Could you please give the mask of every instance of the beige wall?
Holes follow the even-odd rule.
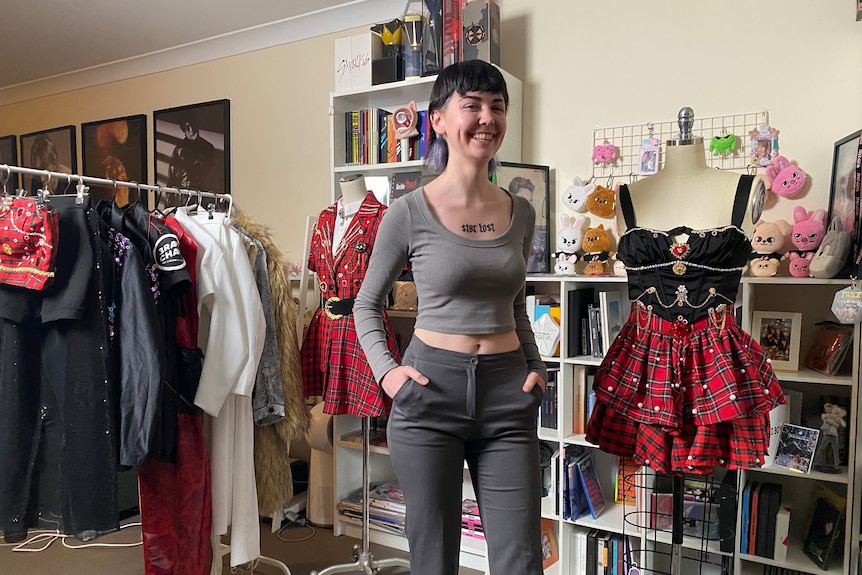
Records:
[[[780,129],[781,151],[810,175],[812,185],[804,197],[778,202],[767,215],[787,218],[797,202],[810,209],[827,206],[833,142],[862,127],[862,23],[855,23],[855,4],[850,0],[771,0],[706,3],[676,0],[577,2],[570,0],[500,0],[502,12],[503,67],[524,81],[523,161],[552,166],[555,195],[574,177],[590,175],[593,127],[672,120],[681,106],[691,106],[698,116],[718,116],[769,108],[771,124]],[[333,41],[340,33],[185,68],[0,107],[0,134],[15,134],[102,119],[221,98],[231,99],[232,186],[237,202],[256,219],[271,226],[283,251],[292,260],[300,259],[306,215],[314,215],[330,203],[328,94],[332,89]]]

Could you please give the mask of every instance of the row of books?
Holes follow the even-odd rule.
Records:
[[[592,450],[583,448],[579,446],[566,446],[564,455],[563,484],[563,506],[562,515],[564,519],[574,520],[589,512],[594,520],[606,510],[607,505],[593,460]]]
[[[405,141],[396,137],[396,124],[393,113],[381,108],[374,107],[345,112],[345,164],[350,165],[369,165],[398,162],[403,161],[401,147]],[[417,114],[417,125],[418,135],[407,139],[409,149],[409,160],[424,159],[431,128],[427,118],[427,110],[419,110]]]
[[[543,398],[539,411],[538,421],[539,427],[550,429],[558,429],[559,421],[558,398],[558,389],[557,385],[559,378],[559,367],[548,367],[548,379]]]
[[[477,500],[466,498],[462,502],[462,536],[465,536],[481,540],[485,539],[484,531],[481,518],[479,513]]]
[[[567,293],[569,319],[568,356],[584,356],[603,357],[607,350],[622,328],[624,317],[623,300],[618,290],[598,291],[590,286],[573,290]]]
[[[637,558],[640,541],[638,537],[609,532],[597,529],[590,529],[580,526],[574,526],[569,536],[569,575],[628,575],[631,568],[640,563]]]
[[[740,552],[744,554],[755,555],[781,561],[786,560],[790,518],[793,506],[782,498],[782,485],[774,483],[750,481],[744,485],[742,497],[740,547]]]

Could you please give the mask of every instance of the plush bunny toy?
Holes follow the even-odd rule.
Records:
[[[597,188],[595,183],[585,183],[578,177],[573,178],[573,185],[569,186],[564,192],[562,196],[562,201],[564,206],[576,212],[582,212],[586,211],[586,204],[588,196]]]
[[[800,192],[806,181],[806,174],[799,168],[791,164],[787,158],[779,155],[773,159],[773,163],[765,169],[765,176],[768,186],[773,192],[782,197],[790,198],[795,196]]]
[[[794,223],[792,227],[790,239],[796,249],[802,252],[812,252],[816,251],[822,242],[826,231],[825,224],[826,211],[823,209],[817,209],[812,212],[806,211],[804,207],[798,205],[793,209]]]
[[[583,236],[583,229],[586,219],[584,216],[580,216],[575,219],[566,214],[561,214],[561,226],[557,234],[557,252],[569,254],[574,254],[580,249]]]
[[[575,275],[575,265],[579,258],[580,257],[576,254],[559,253],[555,255],[557,260],[555,265],[554,272],[557,275]]]

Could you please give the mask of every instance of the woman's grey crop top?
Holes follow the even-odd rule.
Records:
[[[398,365],[387,349],[381,307],[394,282],[409,263],[417,289],[418,311],[415,327],[448,334],[489,334],[516,331],[530,369],[547,379],[546,368],[540,356],[526,311],[525,294],[526,261],[529,254],[535,223],[535,213],[531,204],[522,197],[512,195],[513,213],[509,228],[501,235],[491,239],[473,239],[460,236],[445,228],[434,216],[425,200],[424,191],[421,187],[396,201],[386,210],[380,224],[367,271],[353,308],[356,331],[376,379],[380,381],[386,373]]]

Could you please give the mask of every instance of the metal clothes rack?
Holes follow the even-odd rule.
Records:
[[[191,198],[197,196],[200,204],[200,197],[207,197],[216,200],[224,200],[228,202],[228,216],[230,215],[233,205],[233,199],[231,195],[190,189],[144,184],[58,172],[23,167],[4,164],[0,164],[0,174],[5,173],[0,180],[0,188],[5,188],[12,173],[37,176],[47,176],[50,183],[51,178],[66,182],[68,186],[77,181],[76,193],[81,197],[85,193],[84,184],[119,187],[133,188],[137,190],[147,190],[159,193],[164,192],[187,195]],[[286,575],[291,575],[289,568],[281,561],[261,555],[257,560],[258,563],[267,565],[277,568]],[[230,545],[222,544],[218,554],[220,558],[230,553]]]
[[[193,189],[144,184],[136,182],[124,181],[51,171],[4,164],[0,164],[0,172],[6,172],[0,187],[4,187],[8,182],[9,176],[13,173],[36,176],[47,176],[49,182],[52,178],[71,186],[74,181],[80,186],[87,184],[103,186],[122,187],[131,189],[151,191],[158,193],[165,192],[201,198],[202,197],[228,201],[229,205],[228,214],[232,208],[233,199],[231,195]]]

